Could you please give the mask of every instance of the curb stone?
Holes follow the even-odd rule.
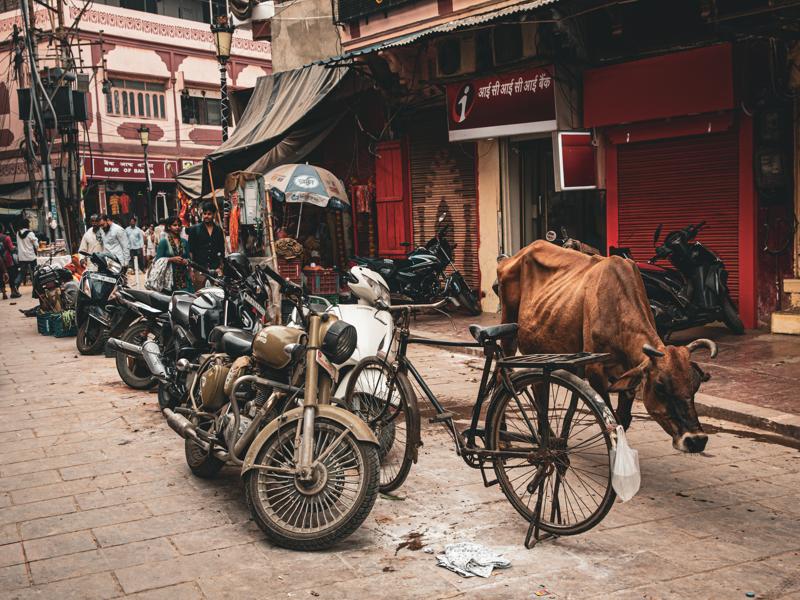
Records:
[[[757,429],[768,431],[800,440],[800,415],[775,410],[698,392],[695,397],[695,405],[698,415],[721,419]],[[449,352],[473,356],[484,357],[483,351],[479,348],[466,347],[460,348],[432,345]],[[422,330],[413,330],[412,335],[416,337],[431,339],[441,339]]]

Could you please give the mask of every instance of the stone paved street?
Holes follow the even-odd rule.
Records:
[[[618,501],[601,525],[586,535],[543,542],[531,551],[522,546],[526,526],[496,487],[484,488],[479,475],[452,453],[444,430],[425,423],[420,460],[396,499],[380,498],[364,526],[339,547],[325,552],[301,554],[269,546],[249,517],[237,471],[228,468],[213,482],[192,478],[184,462],[182,441],[162,422],[154,394],[130,390],[119,381],[113,360],[78,356],[73,340],[37,336],[34,319],[23,319],[16,309],[30,306],[30,298],[0,305],[0,598],[42,598],[300,598],[319,599],[428,598],[532,599],[545,590],[554,598],[735,598],[800,598],[800,455],[798,444],[719,421],[709,423],[712,434],[705,456],[676,454],[667,435],[639,411],[628,438],[639,451],[644,481],[639,495],[625,505]],[[461,415],[477,387],[475,359],[432,348],[414,356],[433,389]],[[447,542],[474,540],[505,554],[513,566],[486,579],[464,579],[436,566],[435,557],[424,549],[441,550]]]

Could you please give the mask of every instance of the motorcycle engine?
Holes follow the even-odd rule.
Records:
[[[228,414],[226,420],[224,430],[224,436],[225,440],[237,439],[242,436],[249,426],[252,420],[244,415],[240,415],[240,422],[238,432],[234,432],[234,426],[235,420],[232,414]]]

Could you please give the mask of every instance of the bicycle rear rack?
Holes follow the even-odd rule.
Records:
[[[548,371],[563,369],[574,371],[589,364],[603,362],[609,358],[610,354],[600,353],[579,352],[570,354],[539,354],[521,355],[499,358],[496,365],[501,368],[512,369],[541,369]]]

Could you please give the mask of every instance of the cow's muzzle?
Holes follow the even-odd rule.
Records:
[[[681,452],[694,453],[698,453],[703,452],[706,447],[708,440],[708,436],[703,433],[683,433],[673,441],[673,447]]]

